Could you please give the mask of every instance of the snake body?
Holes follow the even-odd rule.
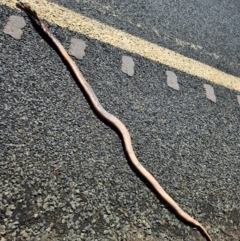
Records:
[[[159,195],[171,208],[181,219],[198,228],[205,236],[208,241],[212,241],[212,240],[205,228],[196,220],[189,215],[181,209],[178,205],[165,191],[160,185],[154,177],[144,168],[138,160],[134,152],[131,139],[130,134],[128,130],[124,124],[116,117],[105,110],[100,103],[92,88],[87,82],[83,76],[75,63],[69,55],[62,45],[57,39],[40,20],[35,10],[32,9],[28,3],[17,2],[17,6],[26,12],[41,28],[44,32],[51,40],[67,63],[76,77],[76,78],[89,99],[90,103],[98,114],[117,129],[121,135],[123,140],[125,150],[132,164],[136,169],[152,186]]]

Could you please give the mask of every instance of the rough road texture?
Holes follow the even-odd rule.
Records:
[[[33,28],[27,18],[22,40],[14,40],[0,31],[1,56],[0,75],[0,182],[0,234],[7,240],[33,240],[95,240],[204,240],[197,231],[178,220],[133,171],[127,162],[119,136],[110,128],[97,118],[67,69],[57,54],[41,37]],[[77,63],[99,98],[104,107],[122,120],[130,130],[137,156],[182,208],[191,214],[207,228],[214,240],[238,240],[240,235],[239,217],[240,213],[238,205],[240,197],[239,182],[239,124],[240,114],[235,92],[213,85],[218,98],[217,105],[206,99],[202,86],[206,82],[172,69],[180,79],[181,90],[177,92],[167,87],[165,72],[168,68],[131,54],[134,59],[136,73],[131,79],[122,72],[119,66],[120,56],[129,54],[72,32],[52,26],[56,34],[62,37],[64,45],[67,49],[71,37],[82,38],[88,46],[87,56]],[[10,15],[25,15],[0,6],[0,30],[4,27]]]

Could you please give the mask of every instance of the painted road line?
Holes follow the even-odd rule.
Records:
[[[151,60],[168,66],[184,72],[188,74],[202,78],[211,82],[240,92],[240,78],[226,73],[210,66],[172,51],[125,32],[109,26],[63,7],[45,0],[30,0],[28,1],[37,12],[40,18],[44,19],[50,23],[56,24],[63,28],[66,28],[72,31],[74,31],[89,37],[122,49],[126,51],[134,53]],[[16,0],[0,0],[0,4],[3,4],[11,8],[16,8]]]
[[[240,95],[237,95],[237,100],[239,104],[240,107]]]
[[[212,86],[207,84],[202,85],[204,86],[206,93],[206,97],[213,102],[216,103],[216,96],[214,92],[214,90]]]
[[[20,40],[23,33],[22,28],[24,28],[26,24],[26,23],[23,17],[17,16],[10,16],[8,21],[6,25],[3,30],[4,33],[9,35],[16,39]]]
[[[133,76],[134,74],[134,66],[135,64],[132,58],[133,57],[127,56],[122,56],[122,63],[121,70],[129,76]]]
[[[165,74],[166,72],[167,80],[167,85],[171,88],[176,89],[174,90],[179,90],[180,88],[178,82],[177,77],[175,73],[171,71],[166,71]]]

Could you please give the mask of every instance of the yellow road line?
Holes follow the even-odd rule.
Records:
[[[118,29],[109,26],[70,10],[54,3],[47,2],[46,0],[28,0],[28,1],[38,13],[39,17],[49,22],[82,34],[94,39],[107,43],[111,45],[129,52],[131,52],[160,63],[179,70],[191,75],[205,79],[213,83],[221,85],[227,88],[236,90],[240,92],[240,78],[223,72],[217,69],[205,64],[177,53],[171,50],[164,48]],[[0,3],[12,8],[16,8],[16,0],[0,0]]]

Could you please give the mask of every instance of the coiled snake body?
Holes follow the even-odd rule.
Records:
[[[200,223],[185,212],[181,209],[178,205],[164,190],[159,184],[155,178],[141,165],[136,156],[133,150],[130,134],[125,125],[117,118],[113,115],[107,112],[102,106],[99,102],[96,96],[91,87],[84,78],[74,61],[73,61],[59,41],[56,38],[40,20],[36,12],[26,3],[18,2],[17,6],[25,11],[39,26],[44,32],[51,40],[57,48],[62,56],[64,58],[79,82],[90,101],[93,107],[99,115],[116,128],[121,134],[126,152],[131,162],[138,172],[149,182],[159,195],[171,208],[179,217],[190,224],[195,226],[204,234],[208,241],[212,241],[212,240],[204,227]]]

